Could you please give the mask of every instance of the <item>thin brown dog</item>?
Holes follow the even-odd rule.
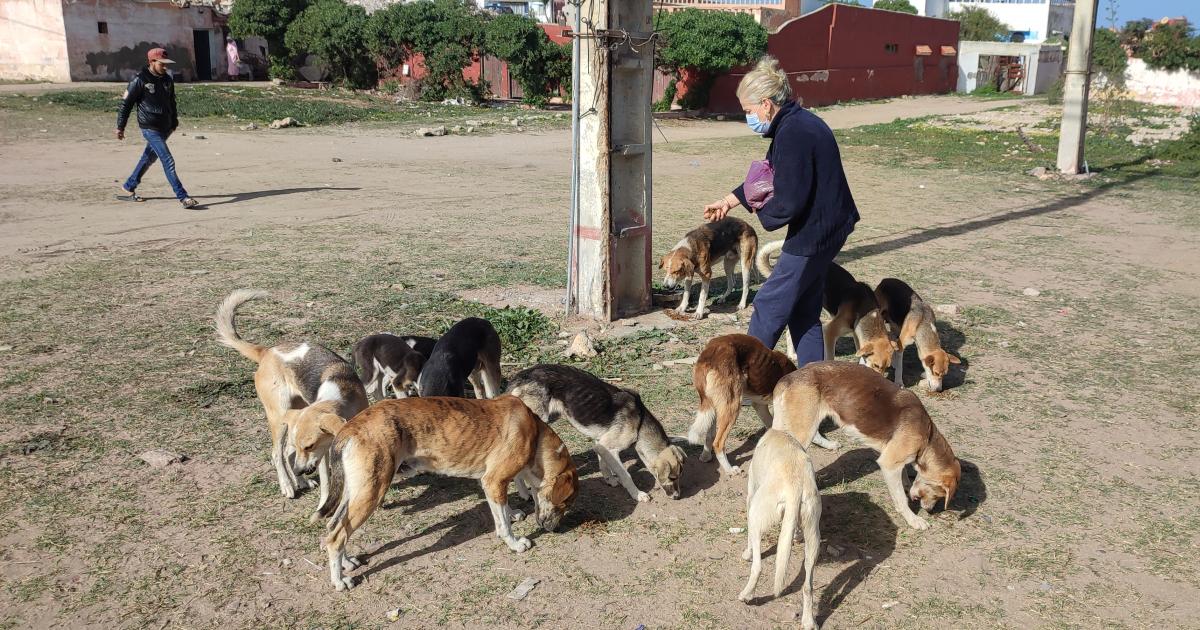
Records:
[[[869,286],[856,280],[847,270],[835,263],[831,263],[826,278],[824,293],[824,308],[833,318],[823,326],[826,360],[833,360],[836,340],[847,333],[852,334],[857,348],[856,355],[862,364],[881,374],[885,373],[890,366],[894,355],[901,347],[891,338],[873,291]]]
[[[518,491],[528,499],[529,489],[535,488],[536,521],[544,530],[553,531],[576,496],[578,488],[577,472],[568,450],[556,433],[513,395],[503,395],[493,399],[469,399],[445,397],[413,398],[381,401],[348,421],[337,435],[331,452],[332,466],[330,497],[320,508],[319,515],[328,518],[326,544],[332,584],[338,591],[353,587],[353,580],[341,573],[359,564],[345,555],[347,542],[379,505],[397,472],[404,478],[423,472],[479,479],[491,509],[497,536],[518,554],[530,548],[530,540],[512,535],[511,522],[525,516],[508,508],[507,498],[509,483],[516,480]]]
[[[877,286],[874,292],[884,318],[890,325],[899,330],[899,350],[894,360],[894,382],[903,387],[903,349],[915,343],[925,376],[925,385],[930,392],[941,392],[944,375],[948,374],[950,364],[960,364],[960,359],[944,350],[937,330],[934,311],[906,282],[893,278],[885,278]]]
[[[825,361],[810,364],[782,378],[774,392],[775,427],[790,432],[805,446],[812,440],[822,419],[830,416],[837,425],[880,453],[877,460],[896,509],[909,525],[917,529],[926,529],[930,525],[912,512],[908,500],[918,500],[928,512],[942,499],[947,509],[961,479],[961,465],[944,436],[939,432],[915,393],[901,388],[868,368],[846,362]],[[915,465],[917,476],[906,496],[903,487],[904,469],[909,463]]]

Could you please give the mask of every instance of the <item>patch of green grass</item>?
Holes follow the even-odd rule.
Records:
[[[931,119],[920,119],[904,119],[882,124],[864,126],[835,132],[841,145],[847,147],[867,147],[870,151],[852,153],[855,158],[897,167],[956,169],[969,172],[996,172],[1022,175],[1031,168],[1041,166],[1053,171],[1059,135],[1052,133],[1030,139],[1041,151],[1031,151],[1016,132],[949,129],[931,124]],[[1128,129],[1112,129],[1108,133],[1090,132],[1086,139],[1085,154],[1088,168],[1110,179],[1133,179],[1148,176],[1170,180],[1176,186],[1195,188],[1195,178],[1200,177],[1200,151],[1193,150],[1195,139],[1178,140],[1153,146],[1137,146],[1125,140]],[[1166,163],[1151,162],[1163,159],[1171,160]]]

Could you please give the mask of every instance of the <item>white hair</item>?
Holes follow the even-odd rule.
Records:
[[[792,90],[785,71],[780,68],[778,60],[768,55],[761,58],[753,70],[744,75],[737,88],[736,95],[740,100],[757,103],[763,100],[770,100],[779,106],[791,98]]]

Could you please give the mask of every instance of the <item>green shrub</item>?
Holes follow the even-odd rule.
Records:
[[[694,85],[688,85],[685,108],[697,108],[707,106],[707,96],[715,77],[736,66],[748,64],[765,53],[767,42],[767,31],[748,14],[701,10],[690,8],[679,11],[659,14],[656,18],[656,28],[664,37],[663,45],[657,49],[656,64],[679,79],[681,70],[686,68],[697,78]]]

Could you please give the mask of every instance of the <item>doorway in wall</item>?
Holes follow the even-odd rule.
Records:
[[[194,37],[194,51],[196,66],[196,80],[200,80],[209,81],[213,79],[211,52],[210,49],[210,31],[197,29],[193,31]]]

